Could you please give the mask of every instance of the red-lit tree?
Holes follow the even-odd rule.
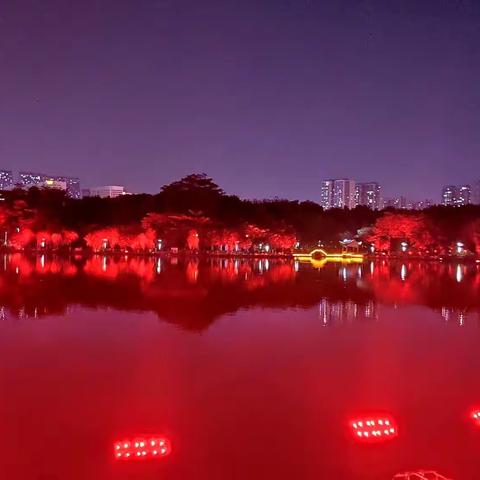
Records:
[[[49,247],[51,244],[51,233],[47,231],[40,231],[36,233],[36,244],[37,248],[41,248],[41,249]]]
[[[393,241],[406,241],[411,247],[420,251],[429,248],[433,243],[433,238],[427,221],[423,214],[408,214],[387,212],[377,220],[373,227],[366,235],[366,240],[374,244],[377,250],[391,250]]]
[[[115,228],[106,228],[93,231],[87,234],[84,238],[87,246],[91,248],[95,251],[99,251],[103,249],[108,248],[112,249],[118,246],[120,240],[120,236],[118,228]]]
[[[76,232],[69,230],[62,230],[62,244],[66,246],[70,246],[75,242],[78,240],[79,236]]]
[[[284,232],[271,232],[267,240],[271,247],[275,251],[280,251],[284,252],[289,251],[293,249],[297,241],[296,236],[292,233],[287,232],[283,231]]]
[[[198,230],[192,229],[188,231],[187,240],[187,248],[192,251],[193,250],[198,250],[199,248],[199,235],[197,231]]]
[[[16,250],[22,250],[28,247],[34,243],[36,236],[34,232],[28,228],[21,228],[20,231],[13,233],[10,238],[10,245]]]
[[[465,237],[473,246],[477,255],[480,255],[480,219],[476,219],[471,222],[466,226],[465,231]]]

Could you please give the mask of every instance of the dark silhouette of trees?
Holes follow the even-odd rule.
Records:
[[[107,249],[153,251],[160,245],[164,248],[176,247],[193,251],[202,250],[229,252],[289,252],[299,241],[303,249],[317,246],[319,242],[330,247],[339,248],[339,240],[356,237],[374,245],[376,249],[391,252],[398,251],[402,242],[408,243],[409,250],[421,254],[448,254],[459,241],[470,251],[480,252],[480,206],[452,207],[435,206],[421,212],[388,210],[376,211],[365,208],[324,210],[315,202],[283,199],[247,200],[226,193],[206,174],[192,174],[162,187],[158,194],[129,195],[111,199],[94,197],[78,200],[69,198],[60,190],[31,188],[28,192],[20,189],[2,193],[3,200],[0,204],[0,239],[9,246],[18,249],[29,248],[51,248],[56,249],[87,245],[94,250]]]

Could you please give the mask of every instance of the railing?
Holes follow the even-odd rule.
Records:
[[[393,477],[393,480],[451,480],[446,477],[434,471],[420,470],[422,471],[407,472],[398,474]]]

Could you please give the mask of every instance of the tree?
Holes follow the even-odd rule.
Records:
[[[105,228],[103,229],[95,230],[87,234],[84,238],[87,246],[91,248],[97,252],[103,249],[108,248],[112,249],[119,245],[120,235],[118,228]]]
[[[192,229],[188,232],[187,239],[187,246],[189,250],[198,250],[199,248],[199,236],[198,232],[194,229]]]
[[[466,226],[465,231],[465,235],[468,240],[473,246],[475,250],[476,254],[480,255],[480,218],[472,221]]]
[[[210,214],[217,212],[220,200],[225,194],[223,190],[207,175],[203,174],[192,174],[161,188],[159,196],[159,200],[164,210],[172,212],[186,213],[193,212],[203,212]]]
[[[390,251],[393,241],[406,241],[412,247],[421,250],[428,248],[433,242],[432,236],[424,214],[413,214],[386,212],[382,217],[378,218],[370,232],[366,232],[366,239],[375,245],[376,249]]]

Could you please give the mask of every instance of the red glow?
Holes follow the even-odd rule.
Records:
[[[470,415],[470,416],[475,426],[480,427],[480,409],[475,409],[474,411],[473,409]]]
[[[364,442],[381,442],[390,440],[398,436],[398,429],[396,423],[392,417],[386,415],[378,416],[371,415],[371,416],[360,417],[350,422],[351,431],[356,440]]]
[[[142,460],[160,458],[168,456],[171,452],[171,445],[168,439],[161,437],[141,437],[130,440],[125,440],[114,442],[114,457],[118,460]]]

